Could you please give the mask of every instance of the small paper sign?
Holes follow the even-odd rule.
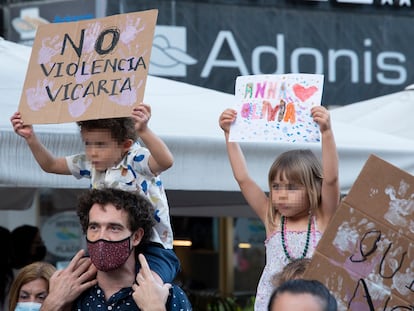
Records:
[[[157,9],[140,12],[116,15],[104,18],[74,22],[40,25],[37,30],[19,107],[23,119],[26,124],[60,123],[102,118],[130,116],[133,105],[137,105],[143,100],[155,26],[158,13]]]
[[[310,74],[285,74],[283,75],[261,75],[239,76],[236,80],[235,94],[237,103],[235,108],[238,113],[237,119],[231,127],[229,141],[280,142],[320,142],[320,133],[318,125],[313,120],[310,111],[312,107],[321,104],[324,75]]]

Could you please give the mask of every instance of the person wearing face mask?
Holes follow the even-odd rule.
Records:
[[[41,261],[45,258],[47,251],[40,234],[40,230],[36,226],[28,225],[23,225],[16,228],[11,232],[12,254],[12,265],[14,269],[18,270],[27,265],[37,261]]]
[[[112,310],[127,311],[131,310],[154,311],[193,310],[185,293],[176,285],[167,283],[162,285],[155,281],[144,257],[141,253],[150,239],[154,222],[154,212],[152,204],[142,195],[117,189],[106,188],[89,190],[79,198],[77,212],[83,230],[86,236],[88,259],[82,258],[86,252],[82,250],[74,256],[67,268],[57,272],[51,279],[49,294],[42,306],[42,311],[77,310]],[[152,294],[160,298],[152,300],[158,303],[146,303],[142,300],[148,299],[144,295],[150,286],[153,290]],[[145,277],[139,273],[141,266],[146,270]]]
[[[35,262],[23,267],[16,276],[11,286],[9,296],[9,311],[39,311],[43,302],[48,294],[49,290],[49,281],[56,269],[52,264],[45,262]]]

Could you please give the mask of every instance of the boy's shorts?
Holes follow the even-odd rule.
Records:
[[[144,254],[149,266],[152,271],[158,274],[164,283],[172,283],[175,278],[180,270],[180,262],[173,249],[166,249],[159,244],[155,243],[150,243],[142,248],[140,246],[140,252]],[[140,269],[139,261],[138,260],[137,264]]]

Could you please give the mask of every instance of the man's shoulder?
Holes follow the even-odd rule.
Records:
[[[74,302],[72,306],[72,311],[86,310],[90,310],[85,308],[85,304],[90,300],[96,299],[96,293],[99,287],[96,285],[90,288],[85,290]]]
[[[185,292],[178,286],[174,284],[173,283],[171,290],[170,295],[167,302],[167,311],[192,311],[192,306]]]

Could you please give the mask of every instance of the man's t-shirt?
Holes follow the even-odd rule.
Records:
[[[131,287],[121,289],[121,290],[114,294],[106,301],[104,293],[98,285],[95,286],[85,291],[74,303],[72,309],[74,311],[97,311],[101,310],[126,311],[135,311],[140,310],[136,304],[132,296],[133,291]],[[180,287],[173,285],[170,290],[170,294],[167,301],[166,308],[167,311],[191,311],[192,307],[187,296]]]

